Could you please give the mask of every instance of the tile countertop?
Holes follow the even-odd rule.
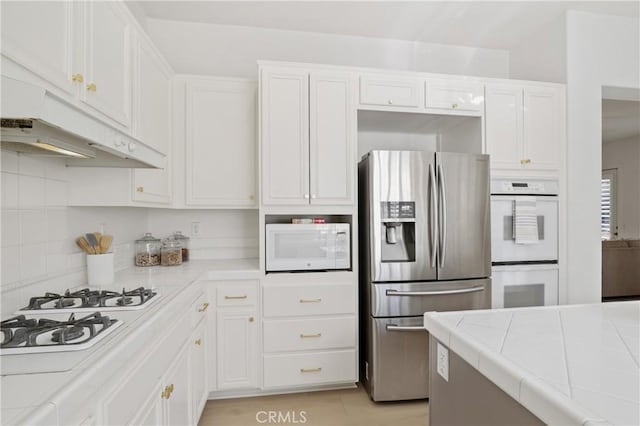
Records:
[[[156,304],[143,311],[121,311],[114,315],[124,320],[125,324],[94,347],[87,350],[76,364],[69,364],[77,357],[65,356],[64,352],[44,354],[3,355],[0,359],[0,386],[2,393],[0,418],[3,424],[20,423],[20,419],[29,416],[31,412],[48,414],[53,406],[48,402],[72,383],[82,383],[88,380],[88,376],[102,370],[107,372],[113,370],[95,368],[98,363],[110,363],[110,367],[127,361],[129,352],[136,348],[124,348],[116,343],[140,334],[137,329],[140,322],[152,317],[162,311],[167,303],[174,299],[195,280],[258,279],[260,275],[258,259],[240,259],[238,260],[193,260],[180,266],[170,267],[131,267],[116,273],[114,284],[103,289],[121,291],[124,286],[128,289],[144,286],[158,289],[162,297]],[[40,371],[38,366],[47,368]]]
[[[640,301],[599,304],[554,306],[477,311],[445,312],[429,312],[424,315],[424,326],[430,333],[544,422],[548,424],[577,425],[611,424],[622,425],[640,425]]]

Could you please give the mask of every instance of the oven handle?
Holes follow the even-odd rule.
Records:
[[[441,295],[447,295],[469,293],[481,291],[485,290],[485,286],[475,286],[473,287],[465,288],[461,289],[449,290],[423,291],[401,291],[390,289],[386,289],[386,295],[391,296],[418,296]]]
[[[425,326],[401,326],[393,324],[387,324],[386,326],[386,330],[389,331],[410,331],[414,332],[419,331],[425,331],[427,330],[423,327]]]

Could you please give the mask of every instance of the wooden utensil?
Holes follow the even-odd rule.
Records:
[[[107,253],[111,245],[113,240],[113,236],[109,235],[104,235],[100,238],[99,245],[100,253],[102,254]]]
[[[76,243],[85,253],[90,254],[95,254],[95,252],[93,248],[84,237],[79,237],[76,239]]]

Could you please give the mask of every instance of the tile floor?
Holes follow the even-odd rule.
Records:
[[[232,426],[300,424],[318,426],[428,426],[428,404],[426,400],[403,402],[373,403],[360,385],[357,389],[313,392],[271,396],[208,401],[198,426]],[[275,412],[274,417],[269,421],[269,411]],[[281,417],[277,417],[279,412]]]

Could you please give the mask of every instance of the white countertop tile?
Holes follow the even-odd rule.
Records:
[[[425,313],[425,326],[429,332],[456,352],[489,379],[546,423],[567,424],[602,424],[639,425],[640,419],[640,302],[618,302],[603,304],[558,306],[478,311]]]

